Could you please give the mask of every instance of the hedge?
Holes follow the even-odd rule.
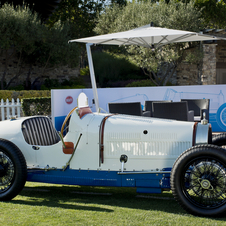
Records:
[[[50,116],[51,114],[51,97],[46,97],[42,98],[23,98],[21,102],[22,104],[22,109],[25,117],[26,116],[39,115],[43,115]]]
[[[28,90],[18,91],[4,90],[0,90],[0,101],[2,98],[5,102],[7,98],[8,99],[11,101],[11,99],[17,100],[17,98],[21,99],[26,98],[30,98],[39,97],[37,98],[44,97],[51,97],[51,91],[47,90]]]

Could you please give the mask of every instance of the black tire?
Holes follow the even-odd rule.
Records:
[[[213,136],[212,140],[212,144],[223,147],[224,148],[226,148],[226,134],[224,133],[223,133]]]
[[[17,146],[10,142],[5,140],[0,139],[0,201],[5,201],[13,199],[13,198],[19,194],[19,193],[23,188],[26,181],[27,175],[27,168],[25,159],[22,153]]]
[[[172,192],[175,198],[182,208],[188,212],[194,215],[208,217],[220,217],[226,213],[226,154],[225,150],[219,147],[212,145],[200,145],[191,148],[186,151],[180,155],[174,164],[171,173],[171,178],[170,180]]]

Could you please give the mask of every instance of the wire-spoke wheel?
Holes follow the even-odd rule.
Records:
[[[194,204],[201,207],[214,208],[220,206],[225,203],[226,178],[225,165],[222,169],[222,163],[216,160],[209,157],[201,157],[189,162],[184,171],[184,178],[185,178],[182,189],[187,198],[191,200]],[[189,184],[189,186],[186,185]]]
[[[187,211],[195,215],[203,216],[207,216],[214,217],[219,216],[226,212],[226,154],[224,149],[211,145],[204,145],[200,146],[194,147],[185,152],[178,158],[173,167],[171,174],[171,185],[172,191],[176,199],[183,208]]]
[[[23,155],[19,149],[13,144],[7,141],[0,139],[0,200],[2,201],[6,200],[10,200],[16,196],[23,188],[26,181],[27,171],[26,162]]]
[[[0,153],[0,193],[3,193],[9,189],[12,184],[13,183],[15,170],[14,165],[12,161],[5,153],[1,152]]]

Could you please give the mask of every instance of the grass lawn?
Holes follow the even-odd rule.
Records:
[[[71,186],[57,185],[27,182],[25,187],[21,193],[11,201],[7,202],[0,202],[0,225],[22,225],[36,225],[40,226],[45,225],[85,225],[89,226],[94,225],[115,225],[172,225],[176,225],[180,226],[189,225],[212,225],[226,225],[226,217],[216,219],[196,217],[186,213],[176,202],[170,192],[165,192],[160,195],[155,195],[137,194],[135,189],[127,188],[115,188],[91,187]]]

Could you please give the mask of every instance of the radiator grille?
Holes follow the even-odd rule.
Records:
[[[60,138],[52,123],[50,119],[46,117],[34,117],[36,118],[32,118],[25,120],[22,124],[22,130],[25,141],[29,144],[34,145],[48,146],[51,145],[58,143],[60,140]]]

